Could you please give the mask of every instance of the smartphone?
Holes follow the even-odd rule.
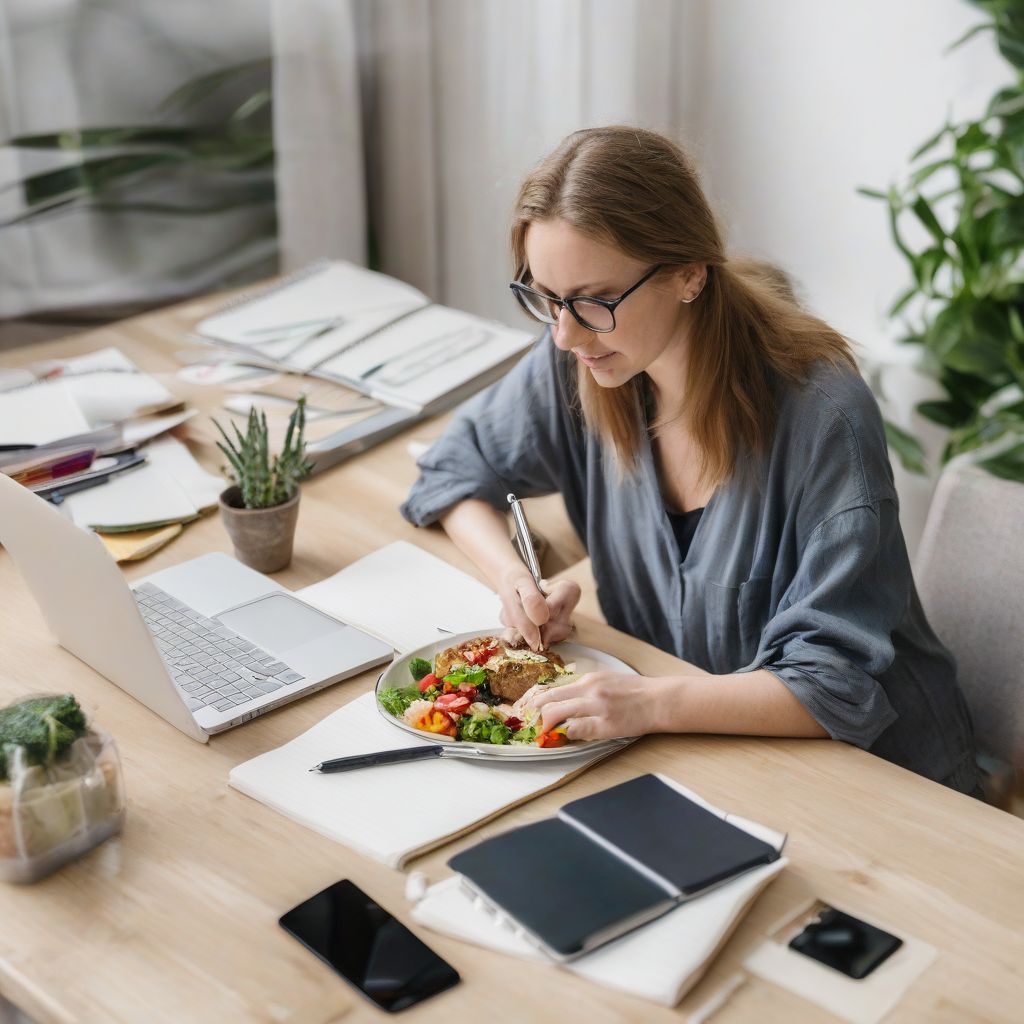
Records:
[[[279,920],[280,925],[381,1009],[390,1012],[403,1010],[453,986],[460,980],[458,973],[404,926],[351,881],[342,880],[325,889],[286,913]]]
[[[901,939],[874,926],[833,908],[826,908],[796,936],[789,943],[789,947],[856,980],[862,979],[868,975],[903,944]]]

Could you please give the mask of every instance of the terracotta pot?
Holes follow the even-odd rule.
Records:
[[[300,490],[286,503],[263,509],[248,509],[243,506],[240,488],[234,484],[220,495],[219,502],[221,517],[234,546],[235,556],[244,564],[260,572],[271,573],[287,567],[292,557],[294,534],[298,516]]]

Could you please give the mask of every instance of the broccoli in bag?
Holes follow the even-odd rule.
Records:
[[[68,695],[34,697],[0,710],[0,881],[34,882],[119,831],[124,820],[124,797],[119,758],[112,738],[89,726],[77,699]]]

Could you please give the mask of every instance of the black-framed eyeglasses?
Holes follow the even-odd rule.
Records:
[[[607,333],[616,329],[615,309],[665,265],[659,264],[647,271],[642,278],[618,297],[610,300],[587,296],[576,296],[561,298],[537,291],[522,280],[511,282],[509,286],[525,311],[540,322],[551,325],[557,324],[561,309],[566,308],[577,322],[587,330],[598,333]]]

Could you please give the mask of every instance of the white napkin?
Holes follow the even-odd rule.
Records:
[[[463,887],[457,875],[432,886],[412,910],[412,917],[424,926],[469,942],[526,959],[551,963],[595,982],[667,1006],[675,1006],[703,972],[720,943],[764,887],[789,863],[783,856],[673,910],[650,923],[565,965],[557,965],[509,924],[499,920]],[[716,808],[670,778],[659,775],[663,782],[730,822],[781,849],[786,835]]]
[[[374,692],[358,697],[289,743],[233,768],[228,784],[311,829],[391,867],[400,867],[409,856],[421,851],[555,785],[567,775],[607,755],[602,754],[507,764],[442,759],[376,767],[338,774],[310,773],[311,766],[330,758],[388,750],[432,743],[396,728],[377,710]]]

